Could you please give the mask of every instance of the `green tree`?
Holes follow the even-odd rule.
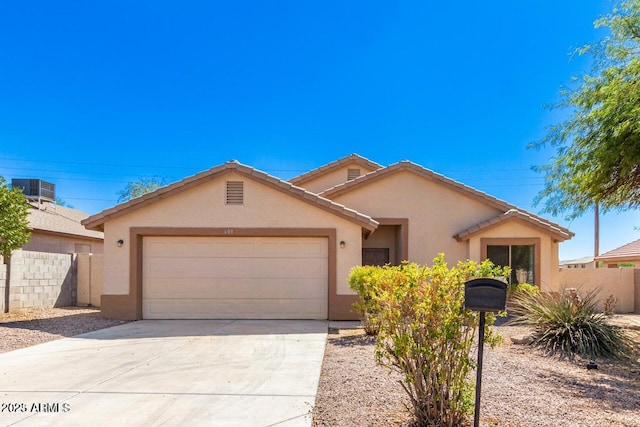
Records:
[[[29,208],[25,197],[19,189],[9,189],[4,178],[0,175],[0,254],[7,265],[4,299],[4,311],[9,312],[9,306],[11,267],[10,259],[12,251],[21,247],[30,241],[30,231],[28,219],[27,219]]]
[[[554,215],[566,213],[568,218],[575,218],[599,203],[604,212],[613,209],[625,210],[640,207],[640,0],[627,0],[616,4],[611,13],[595,21],[595,28],[605,27],[609,29],[609,35],[596,44],[583,46],[575,52],[579,55],[592,55],[593,61],[590,72],[572,79],[574,87],[561,90],[561,100],[556,106],[567,110],[570,114],[567,119],[549,129],[547,135],[532,146],[537,147],[550,145],[556,149],[556,154],[550,164],[534,168],[545,174],[545,186],[536,199],[537,204],[544,201],[544,210]]]
[[[152,177],[154,178],[142,178],[138,181],[128,183],[125,188],[118,192],[118,203],[125,202],[143,195],[152,192],[165,185],[167,181],[163,178]]]
[[[28,219],[27,219],[29,208],[25,197],[19,189],[9,189],[4,178],[0,175],[0,255],[8,258],[13,250],[20,248],[30,240],[30,231]]]
[[[74,207],[63,199],[59,197],[56,197],[55,200],[56,205],[70,208],[74,208]]]

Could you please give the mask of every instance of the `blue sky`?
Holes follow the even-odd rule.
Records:
[[[543,108],[557,101],[560,88],[589,67],[588,58],[570,58],[571,49],[599,39],[607,33],[593,28],[593,20],[613,7],[610,1],[497,0],[492,2],[356,1],[341,2],[297,1],[261,2],[238,1],[131,1],[87,2],[26,0],[0,5],[0,174],[6,178],[42,178],[56,183],[58,196],[89,215],[113,206],[125,183],[154,176],[174,181],[233,159],[286,179],[354,152],[384,165],[407,159],[538,214],[532,202],[544,181],[531,167],[549,162],[552,149],[529,150],[526,145],[543,137],[548,126],[561,120],[566,112]],[[638,212],[610,213],[601,218],[601,253],[640,237]],[[560,218],[549,218],[574,231],[577,236],[560,246],[561,260],[593,254],[593,216],[588,214],[570,223]]]

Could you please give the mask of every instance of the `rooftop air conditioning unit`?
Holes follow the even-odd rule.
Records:
[[[12,179],[12,188],[20,188],[27,199],[32,200],[55,202],[55,184],[38,179]]]

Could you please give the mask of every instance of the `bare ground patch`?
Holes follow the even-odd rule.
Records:
[[[0,314],[0,352],[5,352],[49,341],[72,336],[126,323],[125,321],[102,318],[99,308],[65,307],[63,308],[33,309],[24,309],[13,312]]]
[[[620,426],[635,427],[640,425],[640,366],[636,363],[599,360],[599,370],[586,370],[585,361],[570,362],[544,356],[532,348],[511,344],[509,337],[527,332],[525,327],[501,326],[497,329],[505,338],[505,342],[495,349],[485,348],[483,369],[481,426],[553,427],[561,425],[574,426]],[[409,399],[398,382],[401,378],[400,374],[376,365],[374,358],[375,339],[365,336],[362,330],[342,330],[336,334],[329,334],[314,412],[314,426],[411,426],[411,418],[405,407]],[[640,334],[637,330],[631,332],[640,343]]]

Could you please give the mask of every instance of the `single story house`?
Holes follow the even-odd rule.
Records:
[[[595,258],[598,264],[602,263],[604,268],[633,267],[640,268],[640,239],[634,241],[604,253]]]
[[[124,319],[252,318],[305,319],[357,319],[351,307],[357,297],[347,284],[350,269],[356,265],[410,262],[429,263],[442,251],[451,265],[459,260],[491,258],[496,263],[513,267],[511,280],[533,283],[545,290],[558,280],[558,243],[573,237],[573,233],[554,223],[405,160],[386,167],[353,154],[287,181],[282,180],[235,161],[231,161],[91,216],[82,222],[88,230],[104,231],[104,291],[100,304],[105,316]]]
[[[568,260],[560,260],[560,268],[575,269],[595,268],[594,256],[586,256],[580,258]]]
[[[78,210],[46,201],[31,201],[28,217],[29,225],[31,232],[31,240],[21,249],[30,251],[68,254],[69,253],[103,253],[103,233],[99,231],[86,229],[80,222],[89,216]]]

